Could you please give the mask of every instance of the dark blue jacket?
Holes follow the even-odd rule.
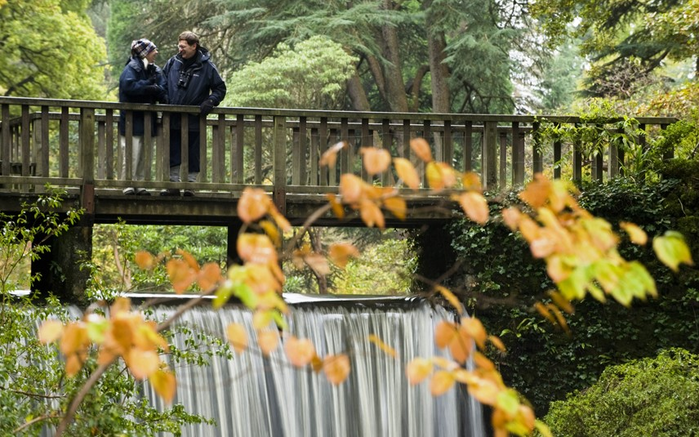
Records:
[[[216,67],[210,59],[210,55],[207,49],[200,46],[197,51],[194,60],[185,64],[185,60],[178,54],[169,59],[163,68],[163,73],[166,79],[169,103],[175,105],[200,105],[209,98],[215,106],[219,105],[226,95],[226,86]],[[199,131],[199,119],[198,115],[189,114],[189,130]],[[173,113],[170,126],[174,129],[179,129],[180,121],[177,115]]]
[[[119,81],[119,101],[125,103],[142,103],[153,104],[157,102],[167,103],[166,81],[161,69],[154,64],[150,64],[146,70],[142,59],[131,57],[127,62],[125,67],[121,74]],[[144,133],[144,115],[143,111],[134,111],[133,116],[133,135],[141,137]],[[121,135],[125,135],[125,113],[121,110],[119,121],[119,131]],[[155,136],[157,126],[155,113],[153,112],[151,133]]]

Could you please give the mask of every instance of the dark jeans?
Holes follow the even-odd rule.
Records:
[[[190,130],[188,133],[188,167],[189,165],[188,171],[191,173],[198,173],[200,170],[200,132]],[[170,129],[170,167],[181,165],[181,133],[180,129]]]

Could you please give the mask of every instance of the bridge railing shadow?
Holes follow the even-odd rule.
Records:
[[[316,195],[336,190],[342,173],[352,172],[376,184],[393,184],[397,176],[390,173],[371,178],[363,169],[360,149],[371,146],[389,149],[391,154],[417,161],[409,145],[411,138],[422,137],[428,141],[436,160],[448,162],[459,171],[478,171],[486,188],[499,189],[519,185],[532,178],[534,173],[543,172],[557,178],[602,180],[620,174],[627,159],[622,148],[611,143],[591,153],[577,143],[541,135],[544,126],[577,126],[587,123],[579,117],[412,113],[358,112],[217,107],[207,118],[199,117],[197,127],[190,126],[183,116],[181,126],[171,130],[173,114],[198,114],[198,107],[126,104],[109,102],[0,97],[0,191],[23,192],[41,191],[45,183],[79,191],[92,190],[100,195],[120,195],[123,188],[134,185],[131,161],[133,141],[132,131],[134,110],[145,113],[145,181],[137,183],[147,189],[190,188],[211,196],[221,193],[234,194],[249,186],[261,187],[274,194],[275,201],[281,205],[287,195]],[[181,135],[183,145],[190,135],[200,135],[201,172],[197,182],[169,182],[169,140],[172,135]],[[645,117],[637,119],[643,134],[636,139],[640,145],[647,144],[648,138],[676,121],[672,118]],[[320,167],[320,158],[329,147],[341,141],[347,142],[334,168]],[[124,111],[126,123],[125,148],[120,148],[117,124],[120,111]],[[596,126],[615,129],[616,119],[594,121]],[[181,173],[187,175],[187,150],[183,147]],[[150,118],[157,119],[157,133],[151,130]],[[120,170],[125,158],[125,174]]]

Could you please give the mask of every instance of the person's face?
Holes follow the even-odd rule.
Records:
[[[197,47],[196,43],[191,45],[185,40],[180,40],[178,43],[178,47],[179,53],[183,59],[188,59],[192,57],[196,52]]]
[[[150,64],[154,63],[156,57],[158,53],[158,52],[157,48],[153,50],[146,55],[146,59]]]

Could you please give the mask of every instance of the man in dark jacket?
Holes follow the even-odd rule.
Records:
[[[131,54],[121,74],[119,81],[119,101],[126,103],[144,103],[153,104],[157,102],[167,103],[166,82],[161,70],[153,63],[158,53],[157,46],[147,39],[140,39],[132,42],[131,49]],[[144,180],[145,176],[144,147],[143,139],[144,131],[144,111],[134,111],[132,121],[132,181]],[[120,142],[122,161],[120,178],[126,179],[126,134],[125,111],[121,111],[119,121]],[[147,195],[151,194],[144,188],[127,187],[123,192],[128,195]],[[152,125],[151,130],[152,134],[156,135],[156,117],[154,112],[151,121]]]
[[[211,60],[209,51],[200,45],[198,36],[189,30],[179,34],[178,47],[179,52],[168,61],[162,70],[166,78],[169,102],[175,105],[195,105],[200,107],[200,115],[205,117],[222,101],[226,94],[226,86],[217,69]],[[199,116],[190,114],[188,118],[188,170],[187,181],[195,182],[200,170],[200,145]],[[170,124],[170,181],[180,181],[181,147],[181,120],[179,114],[173,114]],[[172,196],[179,196],[179,189],[162,190],[161,195]],[[184,196],[194,196],[193,191],[185,189]]]

